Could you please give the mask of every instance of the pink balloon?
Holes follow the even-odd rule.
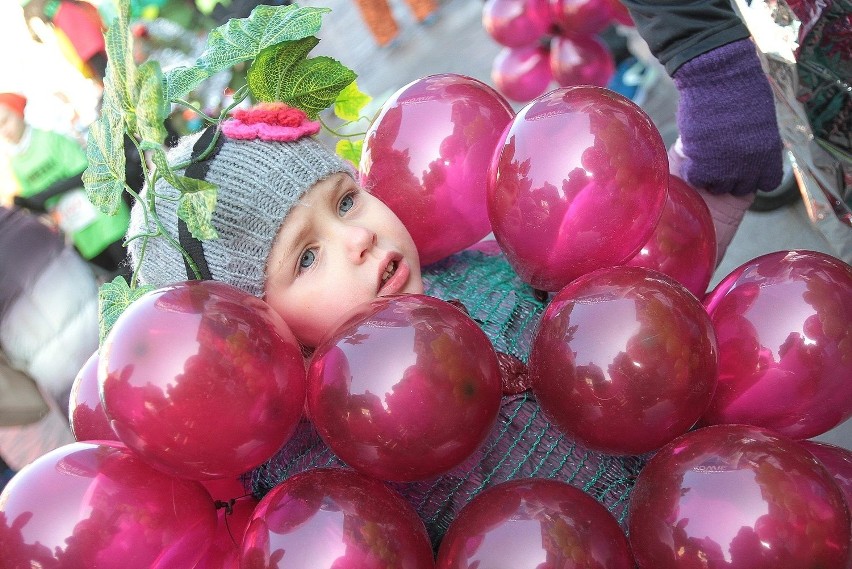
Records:
[[[547,48],[536,45],[513,48],[504,48],[497,54],[492,65],[491,76],[492,81],[498,90],[509,99],[521,102],[529,101],[545,92],[553,78],[549,62],[549,52]]]
[[[242,547],[242,567],[262,567],[266,569],[297,567],[309,567],[313,569],[430,569],[434,567],[431,546],[423,523],[409,504],[379,481],[343,469],[315,469],[296,475],[277,486],[261,500],[247,529]]]
[[[707,206],[695,190],[680,178],[670,175],[668,197],[661,217],[648,241],[636,255],[625,264],[629,266],[643,267],[659,271],[669,276],[684,286],[699,299],[703,299],[716,266],[716,236],[712,218]]]
[[[496,142],[513,115],[512,107],[494,89],[475,79],[455,74],[431,75],[410,83],[391,96],[366,134],[360,166],[360,182],[392,209],[410,232],[419,252],[421,264],[429,264],[462,250],[485,237],[491,230],[486,208],[484,190],[487,179],[487,168]]]
[[[208,494],[198,482],[174,478],[152,468],[119,443],[72,443],[45,454],[19,472],[0,494],[0,543],[2,547],[2,566],[11,568],[36,567],[47,569],[85,568],[96,567],[106,569],[162,569],[178,567],[193,567],[209,546],[215,530],[215,509]]]
[[[210,548],[193,569],[240,569],[240,556],[243,538],[258,503],[254,498],[246,497],[235,501],[230,509],[222,507],[217,510],[218,517],[215,533]]]
[[[601,87],[606,86],[614,74],[615,64],[613,57],[607,46],[599,39],[592,35],[567,35],[552,37],[550,45],[550,65],[553,78],[563,87],[579,85],[593,85]]]
[[[551,24],[551,17],[547,0],[487,0],[483,7],[482,20],[484,28],[495,41],[507,47],[519,47],[536,43],[539,39],[547,33]]]
[[[298,344],[282,320],[266,303],[227,284],[213,281],[190,281],[158,289],[133,302],[118,318],[102,347],[99,375],[106,413],[117,436],[153,466],[165,472],[190,479],[233,478],[272,457],[290,437],[302,415],[305,396],[305,368]]]
[[[666,198],[669,174],[665,146],[659,133],[647,114],[627,98],[606,89],[590,86],[579,86],[555,90],[525,106],[510,123],[496,149],[489,175],[488,210],[496,239],[520,278],[539,290],[556,291],[581,275],[599,268],[622,264],[636,254],[651,235],[662,213]]]
[[[469,457],[484,441],[495,421],[501,400],[501,380],[495,352],[484,332],[462,311],[443,301],[423,295],[406,295],[379,298],[358,308],[313,355],[308,372],[308,413],[323,441],[347,464],[363,473],[382,480],[403,482],[427,479],[446,472]]]
[[[219,479],[202,480],[201,483],[215,501],[229,502],[230,500],[244,497],[249,493],[239,478],[221,478]]]
[[[629,509],[629,540],[639,569],[688,569],[701,567],[735,569],[801,569],[809,566],[827,569],[845,569],[850,559],[850,520],[841,492],[826,470],[795,442],[760,428],[741,425],[726,425],[699,429],[678,438],[655,454],[639,475],[631,497]]]
[[[852,416],[852,267],[833,257],[813,251],[780,251],[758,257],[740,266],[723,279],[704,301],[716,331],[719,344],[719,385],[710,407],[701,421],[705,424],[738,423],[757,425],[797,439],[809,438],[823,434]]]
[[[585,34],[595,34],[604,30],[613,21],[613,10],[608,0],[550,0],[551,11],[554,22],[566,33]]]
[[[659,272],[633,267],[615,267],[597,271],[579,278],[557,293],[543,315],[534,340],[529,362],[529,368],[533,391],[544,412],[561,430],[589,448],[611,454],[641,454],[658,448],[690,429],[698,420],[710,402],[716,382],[718,352],[711,323],[700,302],[680,285]]]
[[[494,486],[478,495],[465,506],[450,526],[439,548],[436,569],[454,569],[510,567],[514,569],[583,568],[632,569],[634,565],[625,536],[615,519],[602,505],[580,490],[562,482],[538,478],[513,480]]]
[[[97,350],[88,359],[78,373],[72,385],[69,407],[69,420],[72,433],[77,441],[102,440],[109,440],[118,441],[118,438],[111,428],[100,398],[97,372],[99,359]]]
[[[842,491],[848,507],[852,510],[852,452],[848,449],[829,444],[806,440],[799,443],[824,466]]]

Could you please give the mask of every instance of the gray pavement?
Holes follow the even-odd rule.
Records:
[[[404,0],[389,0],[400,27],[400,35],[390,47],[377,48],[351,0],[302,1],[300,5],[323,6],[333,9],[325,18],[316,53],[335,57],[359,74],[358,83],[362,90],[374,96],[377,104],[411,81],[433,73],[457,73],[467,75],[493,85],[490,75],[492,61],[501,48],[487,34],[481,24],[482,0],[439,0],[440,7],[435,20],[428,25],[416,24]],[[711,287],[738,266],[760,255],[784,249],[805,249],[833,254],[834,248],[810,222],[803,203],[799,202],[770,212],[748,212],[738,232],[713,276]],[[677,102],[677,94],[671,81],[664,73],[660,73],[658,82],[654,85],[643,106],[655,122],[667,144],[671,144],[678,135],[674,119]],[[852,449],[852,419],[818,439]]]

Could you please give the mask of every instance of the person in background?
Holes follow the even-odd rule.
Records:
[[[0,93],[0,140],[8,157],[10,167],[18,187],[14,200],[15,204],[39,213],[46,212],[63,232],[71,239],[82,257],[109,273],[121,273],[127,252],[122,243],[129,221],[129,206],[124,202],[120,203],[117,215],[110,216],[101,212],[91,204],[84,190],[81,177],[88,164],[85,150],[74,140],[62,134],[31,127],[25,121],[26,98],[16,93]]]
[[[98,346],[98,319],[97,280],[91,268],[71,246],[67,245],[60,232],[41,218],[18,208],[0,206],[0,349],[11,367],[27,375],[67,414],[70,392],[76,374]]]
[[[391,43],[397,36],[399,32],[399,27],[387,0],[356,0],[356,4],[370,32],[379,46],[385,46]],[[435,0],[406,0],[414,15],[417,22],[424,22],[434,15],[437,8]]]
[[[30,21],[34,18],[52,26],[56,34],[65,57],[86,76],[102,85],[105,76],[107,57],[103,35],[105,27],[97,8],[88,2],[81,0],[21,0],[25,20],[30,27]]]
[[[717,234],[717,264],[721,259],[757,192],[775,190],[783,177],[782,148],[772,92],[747,28],[726,0],[622,0],[633,18],[638,32],[674,81],[679,95],[677,118],[679,137],[669,152],[670,172],[692,185],[710,208]]]

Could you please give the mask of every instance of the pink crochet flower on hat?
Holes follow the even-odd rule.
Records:
[[[266,141],[294,141],[308,135],[316,134],[320,129],[320,123],[316,121],[310,121],[304,111],[290,106],[282,102],[272,102],[268,103],[260,103],[248,109],[239,109],[234,111],[229,119],[222,123],[222,131],[228,138],[244,140],[260,139]]]

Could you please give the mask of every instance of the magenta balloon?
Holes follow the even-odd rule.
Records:
[[[615,519],[602,505],[580,490],[560,481],[543,479],[520,479],[495,485],[479,494],[464,507],[448,529],[439,549],[436,569],[496,568],[529,569],[555,568],[566,569],[633,569],[634,565],[625,536]]]
[[[721,281],[704,301],[717,334],[720,358],[719,385],[710,407],[701,421],[705,424],[738,423],[758,425],[797,439],[809,438],[823,434],[852,416],[852,267],[833,257],[813,251],[780,251],[758,257],[740,266]]]
[[[118,438],[111,428],[100,398],[97,372],[99,359],[98,352],[94,352],[88,359],[78,373],[72,385],[69,406],[69,420],[72,433],[77,441],[102,440],[109,440],[118,441]]]
[[[848,449],[829,444],[806,440],[799,443],[809,452],[824,466],[842,491],[848,507],[852,510],[852,452]]]
[[[258,465],[274,455],[293,433],[305,407],[305,368],[298,344],[282,320],[266,303],[227,284],[213,281],[190,281],[158,289],[133,302],[119,317],[102,347],[99,374],[106,413],[119,438],[152,465],[165,472],[190,479],[234,477]]]
[[[421,264],[429,264],[462,250],[485,237],[491,230],[486,207],[484,190],[487,180],[487,169],[494,147],[514,113],[508,102],[492,88],[476,79],[454,74],[440,74],[416,80],[396,92],[384,105],[381,112],[366,133],[360,166],[360,182],[392,209],[409,231],[418,249]]]
[[[668,187],[668,161],[662,137],[646,113],[627,98],[606,89],[590,86],[556,89],[525,106],[510,123],[497,147],[489,174],[488,209],[496,239],[518,275],[538,290],[557,291],[575,278],[599,268],[622,264],[636,254],[651,235],[663,211]]]
[[[0,494],[0,565],[11,568],[38,567],[46,569],[86,568],[119,569],[162,569],[194,566],[209,546],[215,530],[215,508],[208,494],[198,482],[175,478],[153,469],[120,443],[71,443],[41,456],[18,473]]]
[[[708,207],[698,193],[680,178],[672,175],[669,179],[669,188],[668,197],[661,217],[648,241],[642,248],[626,265],[649,268],[664,273],[680,283],[699,299],[703,299],[716,266],[716,238],[715,229]]]
[[[595,34],[602,31],[612,22],[614,15],[609,0],[550,0],[551,14],[556,25],[566,33],[585,34]]]
[[[605,3],[608,4],[613,22],[624,26],[635,27],[635,23],[632,18],[628,10],[620,0],[605,0]]]
[[[551,16],[547,0],[487,0],[483,7],[482,22],[485,29],[494,40],[507,47],[519,47],[536,43],[543,36],[548,33],[551,23]]]
[[[316,569],[430,569],[434,567],[432,551],[424,524],[410,505],[381,482],[347,470],[337,469],[315,469],[296,475],[277,486],[260,501],[244,537],[242,548],[242,567],[262,567],[266,569],[301,567]]]
[[[614,267],[597,271],[579,278],[557,293],[543,315],[533,343],[529,364],[532,389],[545,414],[564,432],[590,448],[611,454],[641,454],[658,448],[690,429],[698,420],[710,402],[716,382],[718,352],[711,323],[700,302],[680,285],[661,273],[636,267]]]
[[[233,499],[241,498],[249,494],[244,485],[239,478],[220,478],[200,481],[205,488],[214,500],[219,501],[227,502]]]
[[[579,85],[593,85],[601,87],[606,86],[614,74],[615,66],[614,59],[608,47],[597,37],[590,35],[553,36],[550,45],[550,65],[553,78],[563,87]]]
[[[508,98],[515,101],[524,102],[531,100],[545,92],[553,79],[552,73],[550,69],[548,49],[537,45],[514,48],[504,48],[497,54],[492,65],[491,78],[497,89]]]
[[[850,559],[850,520],[841,492],[826,470],[797,443],[760,428],[741,425],[726,425],[703,428],[689,433],[675,440],[655,454],[639,475],[629,505],[629,542],[640,569],[680,569],[703,568],[748,569],[801,569],[807,567],[826,569],[845,569]]]
[[[484,332],[464,313],[446,302],[423,295],[406,295],[379,298],[356,309],[334,334],[319,347],[313,356],[308,371],[308,413],[322,439],[344,462],[363,473],[387,481],[411,481],[427,479],[446,472],[469,457],[487,437],[496,419],[501,399],[501,380],[495,352]]]
[[[243,537],[255,511],[258,501],[250,497],[238,499],[230,508],[230,512],[224,507],[217,510],[218,517],[215,534],[210,547],[194,569],[240,569],[240,557]]]

